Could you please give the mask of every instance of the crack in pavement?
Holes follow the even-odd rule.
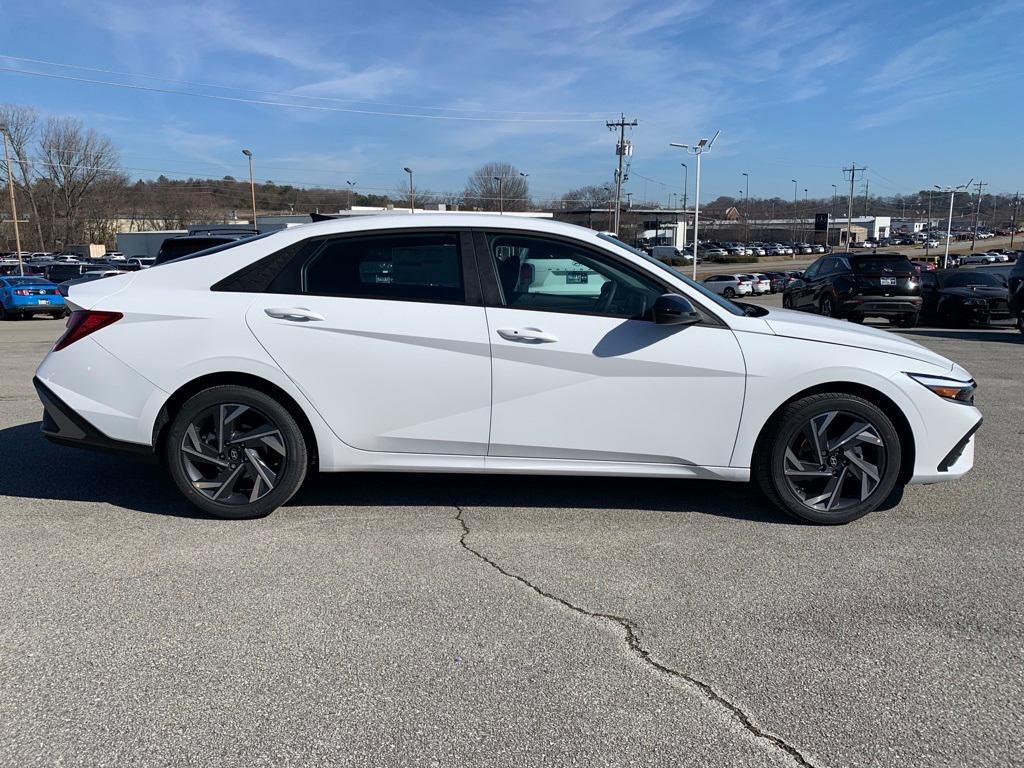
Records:
[[[632,620],[612,614],[590,611],[535,585],[524,577],[509,571],[495,561],[469,545],[467,539],[471,532],[464,518],[465,509],[457,504],[453,504],[458,511],[454,518],[463,529],[459,541],[461,547],[503,575],[524,585],[539,595],[583,616],[612,623],[623,632],[625,641],[630,651],[644,664],[656,672],[675,681],[680,681],[699,692],[708,700],[722,708],[755,738],[762,741],[783,752],[802,768],[818,768],[799,749],[778,736],[767,731],[756,724],[750,715],[719,692],[710,684],[658,661],[640,641],[636,625]]]

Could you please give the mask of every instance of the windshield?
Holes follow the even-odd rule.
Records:
[[[736,316],[742,316],[746,314],[742,308],[724,298],[719,296],[700,284],[688,277],[678,270],[621,241],[613,236],[603,233],[598,233],[598,237],[609,242],[642,258],[647,262],[654,265],[660,269],[669,273],[677,279],[681,279],[689,286],[719,307]]]
[[[974,270],[958,272],[945,276],[942,282],[943,287],[949,288],[975,286],[1004,287],[1005,283],[1000,276],[989,273],[981,272]]]

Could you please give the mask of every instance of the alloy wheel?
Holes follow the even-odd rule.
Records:
[[[821,307],[821,315],[828,317],[832,317],[833,313],[832,304],[831,298],[827,297],[822,298]]]
[[[254,407],[235,403],[220,403],[203,410],[190,422],[182,438],[179,450],[183,469],[194,489],[211,501],[230,506],[246,505],[258,501],[274,490],[288,460],[286,445],[280,429],[270,418]]]
[[[861,416],[843,411],[829,411],[811,417],[791,438],[785,450],[783,472],[787,485],[804,506],[817,511],[834,512],[857,505],[869,498],[882,482],[887,458],[887,448],[877,428]]]

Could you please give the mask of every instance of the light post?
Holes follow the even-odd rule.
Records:
[[[346,180],[346,184],[348,188],[348,209],[352,211],[352,199],[354,188],[356,182],[351,180]]]
[[[493,176],[492,179],[498,182],[499,204],[499,215],[503,215],[503,177],[499,176]]]
[[[744,202],[744,209],[743,213],[744,217],[744,234],[745,242],[749,244],[749,214],[748,210],[749,202],[749,174],[746,172],[742,172],[742,175],[745,179]]]
[[[2,133],[3,147],[5,166],[7,170],[8,184],[8,189],[10,197],[12,216],[19,267],[19,275],[24,277],[24,268],[21,245],[15,194],[13,182],[13,170],[11,166],[8,151],[8,126],[0,124],[0,133]]]
[[[701,138],[695,146],[677,143],[670,143],[670,145],[679,148],[696,157],[695,205],[694,212],[693,253],[693,279],[696,280],[697,274],[697,254],[698,246],[700,189],[701,171],[701,162],[702,154],[710,150],[720,133],[718,130],[711,140]]]
[[[833,191],[831,211],[830,216],[829,227],[826,233],[826,244],[831,244],[830,235],[831,224],[835,217],[835,211],[837,196],[837,184],[832,184]]]
[[[795,244],[796,238],[796,227],[798,207],[797,192],[797,179],[791,179],[794,185],[794,195],[793,199],[794,203],[793,216],[792,239]]]
[[[256,203],[253,170],[253,153],[248,149],[242,149],[242,153],[248,158],[248,164],[250,184],[252,211],[252,224],[254,231],[258,232],[256,216]]]
[[[524,187],[524,191],[528,191],[528,182],[525,182],[525,180],[529,177],[529,173],[519,171],[519,175],[524,179]],[[526,209],[526,197],[523,200],[523,208]]]
[[[608,226],[610,232],[613,225],[613,214],[611,206],[610,197],[612,192],[612,188],[606,184],[603,188],[606,194],[606,204],[608,207]]]
[[[404,167],[403,170],[409,175],[409,211],[411,215],[414,211],[414,198],[413,175],[413,171],[408,167]]]
[[[681,163],[681,165],[684,169],[684,180],[683,203],[683,208],[685,212],[688,201],[688,167],[686,163]]]
[[[949,250],[949,245],[951,237],[951,225],[955,193],[960,190],[967,189],[973,181],[973,178],[966,184],[955,187],[950,186],[942,187],[938,185],[932,185],[937,189],[941,191],[950,193],[950,200],[948,217],[947,222],[947,230],[944,255],[943,260],[943,269],[948,268]]]

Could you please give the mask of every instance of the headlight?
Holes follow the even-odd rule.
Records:
[[[974,393],[977,388],[976,381],[965,382],[943,377],[921,374],[906,373],[908,376],[944,399],[973,405],[974,399]]]

